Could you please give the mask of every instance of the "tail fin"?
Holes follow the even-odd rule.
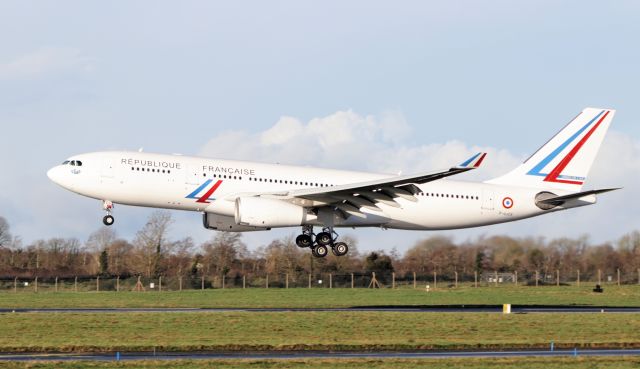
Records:
[[[500,177],[487,181],[487,183],[513,185],[536,188],[565,190],[574,192],[580,191],[596,156],[616,110],[606,109],[586,108],[559,132],[516,169]]]

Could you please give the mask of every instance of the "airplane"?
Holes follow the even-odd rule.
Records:
[[[73,156],[48,171],[47,175],[55,183],[70,191],[102,201],[102,209],[107,212],[102,221],[107,227],[115,223],[112,213],[115,204],[194,211],[202,213],[204,227],[211,230],[238,232],[259,231],[282,227],[302,227],[295,243],[300,247],[309,248],[315,257],[325,257],[330,249],[337,257],[348,253],[348,244],[338,241],[339,237],[335,229],[342,227],[379,227],[385,229],[424,230],[446,230],[482,226],[514,221],[572,208],[595,204],[597,194],[619,189],[611,188],[582,191],[583,185],[615,113],[612,109],[586,108],[545,144],[519,166],[502,176],[484,182],[454,181],[448,177],[479,168],[488,154],[479,152],[460,164],[444,170],[403,175],[394,175],[187,156],[123,151],[94,152]],[[314,227],[320,227],[322,232],[314,233]]]

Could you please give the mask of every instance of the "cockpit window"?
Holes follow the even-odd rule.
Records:
[[[62,165],[80,166],[84,165],[82,163],[82,161],[76,160],[75,160],[67,160],[63,162]]]

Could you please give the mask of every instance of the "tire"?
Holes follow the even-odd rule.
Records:
[[[331,244],[333,240],[331,234],[327,232],[322,232],[316,235],[316,241],[318,245],[327,246]]]
[[[312,243],[312,239],[310,235],[302,234],[298,236],[297,236],[295,241],[297,246],[301,248],[311,247]]]
[[[328,253],[328,249],[326,246],[322,245],[319,245],[315,247],[312,252],[314,256],[320,258],[324,258]]]
[[[103,224],[106,226],[110,226],[114,224],[114,217],[110,215],[106,215],[103,219]]]
[[[348,252],[348,246],[346,243],[342,242],[336,242],[332,248],[332,252],[337,256],[343,256],[347,254]]]

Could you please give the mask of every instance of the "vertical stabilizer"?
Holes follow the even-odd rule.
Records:
[[[558,133],[539,149],[520,166],[503,176],[487,181],[487,183],[510,185],[548,189],[555,189],[576,192],[581,190],[615,113],[615,110],[608,109],[586,108]]]

